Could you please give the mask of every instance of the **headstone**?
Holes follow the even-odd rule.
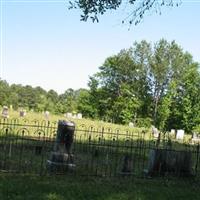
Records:
[[[46,120],[49,120],[49,113],[50,115],[49,111],[45,111],[44,116]]]
[[[198,139],[198,134],[195,132],[193,132],[192,137],[192,139]]]
[[[72,113],[66,113],[66,118],[72,118]]]
[[[82,113],[78,113],[77,115],[77,119],[82,119]]]
[[[130,155],[125,155],[123,159],[123,164],[121,172],[123,175],[131,175],[132,172],[133,174],[133,168],[132,159]]]
[[[200,143],[200,139],[199,135],[195,132],[194,131],[191,139],[192,144],[197,144],[198,143],[199,144]]]
[[[56,143],[55,141],[53,152],[51,152],[49,160],[47,160],[47,166],[50,172],[61,172],[63,173],[67,171],[67,170],[71,170],[75,168],[75,165],[73,159],[73,155],[71,151],[72,146],[73,142],[74,133],[75,129],[75,124],[72,122],[68,122],[63,120],[59,120],[58,125],[56,140]]]
[[[153,126],[152,127],[152,133],[154,138],[158,138],[159,137],[159,133],[158,129]]]
[[[185,139],[184,138],[184,130],[180,130],[182,129],[178,130],[177,129],[176,139],[181,140]]]
[[[2,115],[3,118],[9,118],[9,110],[7,106],[3,106]]]
[[[20,116],[21,117],[25,117],[26,115],[26,110],[20,110],[19,114]]]
[[[171,129],[170,134],[170,135],[175,136],[176,132],[175,129]]]
[[[134,126],[133,122],[129,122],[129,127],[134,127]]]
[[[164,149],[151,149],[149,153],[149,158],[148,165],[147,174],[152,176],[153,175],[166,175],[166,173],[177,175],[188,176],[192,174],[192,156],[191,152],[183,151],[176,151]]]

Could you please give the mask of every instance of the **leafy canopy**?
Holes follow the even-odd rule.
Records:
[[[122,23],[127,22],[130,24],[134,23],[137,24],[143,19],[144,15],[148,12],[156,12],[161,13],[161,8],[165,6],[166,7],[180,6],[181,0],[76,0],[74,1],[70,1],[70,5],[69,8],[81,9],[82,13],[81,18],[82,21],[87,21],[89,17],[93,22],[98,22],[99,20],[99,16],[110,10],[117,10],[121,7],[125,8],[125,10],[130,10],[129,14],[122,20]]]

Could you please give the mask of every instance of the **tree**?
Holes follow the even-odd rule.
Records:
[[[99,72],[94,75],[90,80],[90,92],[92,101],[91,105],[96,109],[98,118],[108,120],[117,123],[122,123],[135,122],[139,120],[144,124],[146,124],[145,119],[147,119],[148,124],[153,120],[154,125],[162,130],[174,128],[183,128],[187,131],[192,130],[196,124],[200,123],[200,103],[198,103],[200,98],[199,94],[200,86],[200,75],[198,71],[199,65],[193,62],[192,56],[188,53],[183,51],[181,47],[176,44],[175,41],[169,42],[163,39],[162,39],[153,45],[145,41],[137,42],[129,49],[120,51],[120,53],[116,55],[107,58],[104,63],[99,69]]]
[[[127,123],[132,120],[137,113],[140,113],[141,102],[141,98],[145,98],[143,95],[143,89],[145,85],[145,78],[143,78],[144,72],[139,68],[143,65],[138,65],[133,58],[133,49],[131,48],[127,50],[122,50],[118,55],[107,58],[103,65],[99,68],[100,72],[96,74],[92,77],[92,83],[91,94],[95,100],[92,101],[96,102],[98,111],[98,118],[103,119],[117,123]]]
[[[77,111],[83,114],[84,117],[88,118],[92,118],[94,119],[96,115],[97,112],[95,111],[97,110],[93,105],[91,99],[92,98],[90,94],[90,91],[89,91],[85,89],[81,89],[78,91],[77,104]]]
[[[70,1],[69,0],[70,4],[69,8],[77,8],[81,10],[82,11],[81,20],[83,21],[87,21],[89,17],[93,22],[97,21],[98,23],[99,19],[99,15],[102,15],[109,10],[116,10],[123,6],[127,9],[129,7],[130,11],[126,18],[122,20],[122,23],[127,22],[127,20],[130,25],[133,23],[138,24],[143,18],[146,13],[152,11],[161,13],[161,8],[165,6],[168,7],[179,6],[181,2],[181,0],[77,0],[73,1]]]
[[[200,80],[199,65],[196,63],[192,63],[186,68],[181,80],[179,87],[179,92],[180,96],[177,103],[179,114],[180,125],[189,133],[191,133],[195,128],[197,126],[200,124]]]
[[[75,91],[71,88],[70,88],[66,90],[63,94],[59,95],[59,101],[58,105],[63,105],[61,106],[62,108],[63,109],[59,109],[59,113],[62,110],[62,113],[71,112],[77,111],[76,110],[76,98]],[[58,106],[57,107],[58,109]]]
[[[9,84],[5,81],[0,79],[0,105],[3,106],[10,106],[8,105],[9,103],[9,99],[8,101],[9,97],[9,89],[10,91]]]

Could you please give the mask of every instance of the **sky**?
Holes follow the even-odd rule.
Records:
[[[200,62],[200,0],[192,0],[190,1],[182,0],[182,4],[176,8],[163,8],[161,16],[155,13],[147,14],[142,22],[136,26],[132,25],[129,31],[128,26],[120,24],[124,17],[128,14],[124,8],[116,12],[113,11],[100,17],[100,23],[84,22],[80,21],[80,10],[69,10],[66,1],[34,0],[0,0],[1,32],[1,45],[0,78],[7,81],[10,85],[14,83],[23,85],[40,86],[46,90],[52,89],[61,94],[69,88],[77,89],[82,88],[87,88],[89,77],[98,71],[98,67],[102,65],[107,57],[117,54],[121,49],[128,48],[136,41],[140,41],[144,39],[150,42],[154,43],[163,38],[169,41],[175,40],[184,50],[192,54],[195,61]]]

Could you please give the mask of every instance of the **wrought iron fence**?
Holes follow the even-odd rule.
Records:
[[[199,161],[200,157],[200,149],[199,144],[180,143],[172,139],[169,140],[169,135],[165,134],[161,135],[162,137],[155,139],[151,137],[147,138],[144,131],[142,132],[127,131],[123,132],[119,129],[113,130],[109,127],[101,127],[87,126],[83,124],[75,128],[74,140],[72,148],[72,153],[74,158],[75,169],[66,171],[67,174],[80,175],[109,177],[118,176],[140,177],[156,175],[168,176],[169,175],[182,175],[182,173],[187,173],[190,168],[190,176],[199,177],[200,173]],[[0,122],[0,170],[7,172],[22,173],[39,174],[41,175],[49,173],[47,165],[47,161],[54,146],[57,129],[57,122],[53,123],[46,121],[40,122],[36,120],[32,121],[25,121],[2,119]]]

